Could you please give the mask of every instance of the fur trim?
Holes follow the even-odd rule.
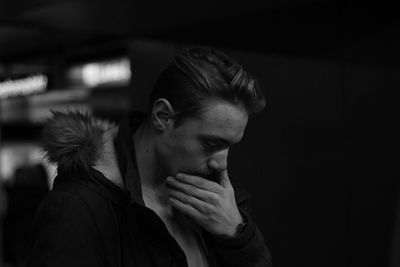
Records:
[[[58,171],[74,172],[81,169],[86,170],[94,166],[101,157],[104,143],[103,135],[105,131],[114,126],[109,122],[92,117],[87,111],[51,111],[51,117],[45,123],[42,133],[42,137],[41,148],[47,158],[50,162],[58,165]]]

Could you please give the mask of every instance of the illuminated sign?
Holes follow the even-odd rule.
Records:
[[[128,58],[121,58],[107,61],[98,62],[94,62],[77,66],[72,68],[69,72],[69,77],[73,82],[78,83],[82,83],[83,85],[91,88],[103,85],[125,85],[129,83],[131,79],[131,71],[130,62]]]
[[[34,75],[23,78],[15,79],[9,79],[0,82],[0,98],[6,98],[18,96],[23,95],[28,95],[45,91],[47,87],[48,81],[47,76],[40,74]]]

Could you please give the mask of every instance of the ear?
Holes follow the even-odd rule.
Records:
[[[152,115],[151,120],[155,128],[162,131],[168,127],[172,121],[174,115],[174,111],[171,105],[168,100],[164,98],[161,98],[156,100],[153,104]]]

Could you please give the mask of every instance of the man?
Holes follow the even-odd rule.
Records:
[[[229,179],[227,159],[230,146],[240,141],[244,133],[249,114],[262,110],[265,101],[254,80],[240,65],[221,52],[204,48],[193,48],[183,52],[159,75],[151,94],[147,114],[130,113],[116,126],[96,119],[85,113],[73,112],[55,112],[43,130],[44,142],[43,147],[50,161],[58,164],[58,175],[55,180],[53,189],[39,209],[33,228],[32,250],[28,266],[255,266],[270,266],[270,257],[260,232],[247,212],[248,194]]]

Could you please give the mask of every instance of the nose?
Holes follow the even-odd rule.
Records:
[[[209,167],[217,171],[222,171],[226,169],[227,167],[227,162],[229,149],[225,149],[215,153],[209,161]]]

